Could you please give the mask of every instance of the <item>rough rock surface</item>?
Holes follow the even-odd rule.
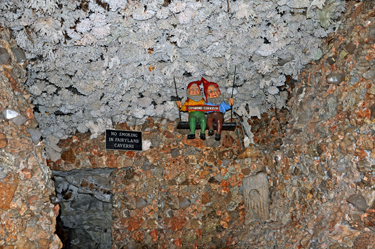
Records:
[[[243,198],[241,192],[242,179],[246,176],[257,171],[248,169],[248,159],[235,160],[235,155],[239,155],[240,147],[239,140],[234,132],[223,131],[223,136],[231,136],[232,144],[228,147],[224,146],[224,141],[215,143],[212,147],[208,146],[211,140],[215,141],[213,137],[208,138],[204,143],[201,139],[189,140],[185,139],[187,132],[175,129],[177,123],[168,121],[158,122],[148,119],[143,126],[137,126],[135,130],[143,130],[143,139],[151,141],[150,149],[142,152],[105,150],[105,138],[102,134],[95,139],[89,140],[90,134],[80,134],[59,142],[58,146],[62,148],[62,154],[66,160],[60,159],[55,162],[49,160],[48,165],[54,170],[63,171],[75,169],[86,170],[90,169],[109,168],[115,170],[111,175],[112,209],[112,238],[113,248],[121,248],[126,245],[130,248],[140,246],[151,248],[159,246],[163,248],[172,248],[183,246],[220,245],[233,242],[230,234],[237,228],[243,226],[244,214]],[[117,124],[116,129],[130,130],[134,128],[121,124]]]
[[[346,14],[342,18],[347,21],[342,23],[336,33],[329,36],[324,42],[322,59],[307,66],[301,76],[301,80],[290,84],[289,93],[288,110],[270,112],[259,120],[252,121],[254,140],[259,146],[260,151],[269,151],[265,163],[271,188],[270,223],[252,225],[249,233],[244,233],[240,240],[249,240],[240,244],[256,248],[271,248],[275,245],[281,248],[372,248],[374,235],[374,190],[375,186],[374,169],[374,136],[375,132],[374,119],[374,80],[366,78],[366,73],[373,71],[375,67],[374,46],[375,42],[374,29],[375,15],[373,1],[370,9],[367,2],[367,8],[360,5],[351,5]],[[333,82],[330,77],[334,74],[340,75],[340,82]]]
[[[98,169],[92,170],[53,171],[53,175],[56,187],[56,197],[55,201],[59,203],[60,207],[60,214],[57,220],[58,226],[57,234],[58,234],[66,248],[79,249],[89,248],[104,249],[111,248],[111,232],[112,210],[110,180],[109,176],[113,169]]]
[[[22,51],[13,52],[16,45],[15,41],[11,38],[9,30],[0,27],[0,44],[7,52],[7,60],[0,60],[0,188],[0,248],[26,248],[45,249],[50,248],[57,249],[62,247],[61,242],[55,233],[56,218],[59,213],[59,206],[51,203],[50,196],[54,196],[54,184],[51,178],[51,171],[47,166],[46,161],[43,157],[43,143],[34,144],[27,129],[36,129],[37,123],[33,114],[33,107],[31,103],[30,94],[25,90],[26,72],[26,65],[22,59]]]
[[[323,55],[321,60],[310,63],[297,81],[287,78],[289,99],[287,108],[273,109],[250,122],[255,144],[241,150],[242,137],[233,132],[223,132],[221,144],[211,137],[204,141],[186,139],[187,131],[175,130],[176,122],[147,119],[143,125],[129,127],[125,124],[115,124],[116,129],[141,130],[151,147],[143,152],[106,151],[103,134],[90,140],[91,133],[79,134],[59,141],[52,137],[49,142],[61,152],[61,158],[55,161],[49,160],[47,165],[53,170],[64,171],[104,168],[114,170],[111,176],[111,186],[93,183],[93,189],[87,188],[84,178],[79,178],[84,191],[105,199],[109,193],[96,186],[110,188],[112,209],[111,235],[113,248],[283,248],[373,248],[375,235],[375,180],[374,176],[375,154],[375,89],[372,77],[375,67],[375,14],[372,1],[365,1],[361,4],[351,3],[336,32],[323,41]],[[34,118],[28,94],[24,90],[25,74],[23,54],[11,49],[16,46],[6,29],[1,29],[1,46],[7,49],[2,51],[0,75],[0,248],[60,248],[61,244],[54,232],[59,206],[52,204],[50,198],[54,193],[51,173],[42,156],[42,145],[29,134],[28,129],[37,129],[38,124]],[[255,175],[260,172],[266,173],[269,185],[269,217],[264,221],[255,219],[245,227],[246,207],[243,196],[244,190],[243,178]],[[33,7],[38,1],[29,2]],[[298,4],[297,0],[289,4]]]
[[[49,161],[48,165],[55,170],[65,170],[95,168],[114,168],[111,190],[113,194],[112,233],[113,248],[157,247],[162,248],[315,248],[373,248],[374,238],[375,210],[374,193],[375,183],[374,172],[375,148],[374,101],[375,92],[372,79],[367,77],[375,68],[375,25],[375,11],[360,4],[351,3],[336,33],[330,35],[323,43],[323,56],[321,60],[310,63],[297,81],[287,80],[289,99],[287,108],[271,110],[259,118],[253,118],[250,124],[256,145],[241,150],[242,139],[234,132],[224,132],[223,136],[232,136],[233,145],[214,143],[210,137],[204,143],[201,139],[187,140],[185,131],[175,130],[176,122],[147,119],[143,125],[129,127],[125,124],[116,124],[117,129],[144,131],[144,139],[152,143],[148,151],[139,152],[105,151],[103,134],[90,141],[90,134],[79,134],[58,143],[66,160]],[[268,180],[270,193],[269,216],[264,222],[256,219],[245,226],[246,208],[244,204],[242,179],[265,171]],[[344,74],[340,82],[329,82],[327,78],[333,73]],[[364,198],[367,206],[358,204],[358,199],[362,204]],[[354,195],[359,198],[350,199]]]
[[[60,152],[51,140],[65,138],[78,132],[84,133],[90,131],[94,137],[116,122],[142,123],[149,117],[175,119],[179,116],[171,97],[175,95],[173,81],[175,77],[180,97],[185,97],[185,88],[189,82],[199,80],[202,76],[220,84],[223,93],[230,95],[235,65],[237,67],[235,107],[241,109],[248,107],[259,113],[265,112],[271,107],[281,108],[285,103],[287,96],[285,86],[287,76],[297,79],[300,72],[308,62],[322,57],[321,40],[340,26],[337,19],[346,7],[346,0],[245,0],[229,1],[219,0],[201,1],[191,0],[185,1],[149,0],[145,1],[107,0],[3,0],[0,6],[0,24],[11,29],[19,45],[26,53],[26,58],[30,60],[28,86],[36,107],[35,115],[48,148],[47,153],[53,160],[57,160]],[[0,60],[7,60],[7,54],[0,52]]]

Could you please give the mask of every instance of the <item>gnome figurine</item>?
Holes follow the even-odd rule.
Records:
[[[206,98],[205,105],[218,106],[220,111],[207,111],[207,124],[209,129],[208,134],[210,136],[214,135],[214,130],[213,126],[216,122],[217,131],[215,135],[215,140],[219,141],[221,138],[221,131],[223,126],[224,120],[224,113],[231,108],[234,103],[234,98],[229,98],[228,104],[224,99],[219,88],[218,84],[213,82],[208,82],[206,79],[202,78],[202,81],[204,85],[204,91]]]
[[[187,87],[187,99],[182,106],[180,101],[176,102],[177,106],[179,107],[181,111],[187,111],[187,106],[191,106],[204,105],[204,100],[201,94],[199,85],[201,84],[201,81],[194,81],[196,82],[191,82]],[[189,113],[189,120],[190,134],[188,134],[187,138],[190,139],[194,139],[195,137],[196,124],[199,122],[201,127],[201,131],[200,138],[205,141],[205,132],[207,121],[205,115],[205,113],[200,111],[188,111]]]

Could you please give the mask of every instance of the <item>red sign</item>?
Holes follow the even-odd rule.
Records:
[[[189,111],[200,111],[205,112],[209,111],[216,112],[220,112],[219,107],[220,106],[204,105],[196,105],[192,106],[186,106],[186,110]]]

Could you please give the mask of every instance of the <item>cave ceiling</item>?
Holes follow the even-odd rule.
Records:
[[[0,25],[10,29],[17,46],[24,50],[28,61],[28,78],[26,86],[31,94],[40,130],[44,137],[52,136],[58,139],[65,138],[77,132],[87,132],[98,133],[118,122],[143,123],[147,117],[174,119],[178,118],[178,110],[174,101],[176,95],[174,85],[175,80],[179,97],[185,97],[187,83],[203,78],[219,84],[223,93],[228,97],[233,93],[235,101],[234,110],[245,118],[262,113],[273,107],[284,108],[287,97],[287,80],[298,80],[298,75],[308,63],[320,59],[324,52],[320,40],[340,27],[339,17],[345,9],[345,1],[317,0],[256,0],[166,1],[162,0],[146,1],[104,0],[3,0],[0,5]],[[231,89],[235,77],[236,86]]]

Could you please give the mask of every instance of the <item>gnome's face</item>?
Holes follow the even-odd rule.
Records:
[[[193,84],[193,86],[192,84],[188,90],[188,93],[193,96],[196,95],[200,95],[200,90],[197,84]]]
[[[201,94],[200,89],[197,84],[193,84],[189,87],[191,88],[188,88],[187,93],[188,98],[189,98],[196,102],[200,101],[202,98]]]
[[[224,100],[223,95],[222,97],[221,93],[218,88],[213,85],[209,85],[207,88],[207,102],[216,105],[220,105]]]
[[[219,97],[221,94],[220,92],[215,86],[211,85],[209,87],[208,85],[207,92],[207,97],[210,98],[210,99]]]

